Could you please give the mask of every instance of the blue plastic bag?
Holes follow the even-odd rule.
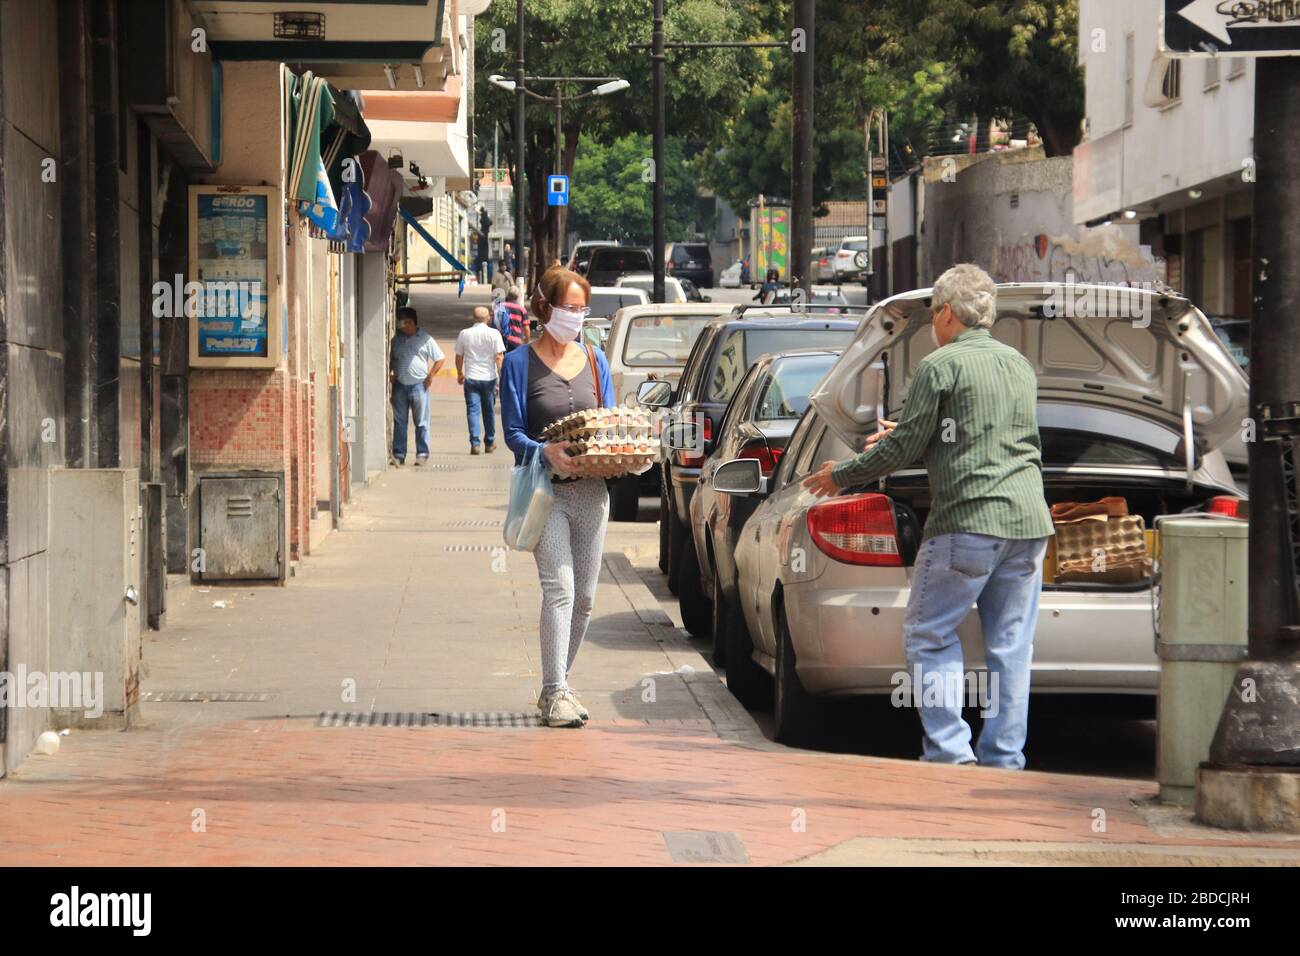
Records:
[[[508,510],[503,533],[505,543],[512,549],[523,551],[533,551],[539,541],[553,504],[554,496],[550,475],[543,463],[540,449],[530,455],[526,454],[524,464],[514,466],[511,471],[510,489]]]

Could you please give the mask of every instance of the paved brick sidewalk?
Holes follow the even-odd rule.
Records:
[[[55,757],[31,757],[0,786],[0,864],[668,864],[674,862],[665,833],[712,834],[753,863],[974,862],[1300,862],[1300,842],[1268,841],[1190,828],[1178,814],[1156,814],[1135,804],[1155,788],[1123,780],[931,766],[913,762],[793,751],[767,742],[621,556],[606,555],[591,632],[573,676],[594,716],[583,730],[320,727],[322,711],[535,713],[537,584],[531,558],[513,554],[494,567],[509,455],[468,457],[458,399],[440,394],[434,401],[434,468],[389,471],[366,490],[287,587],[175,588],[168,628],[147,641],[144,691],[153,697],[195,691],[208,702],[142,704],[142,723],[128,732],[74,732]]]

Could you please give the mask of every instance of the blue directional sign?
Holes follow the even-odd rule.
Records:
[[[549,175],[548,179],[547,198],[549,206],[567,206],[569,195],[569,180],[567,176],[561,175]]]

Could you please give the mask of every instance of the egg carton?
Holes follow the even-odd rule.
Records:
[[[1099,564],[1103,570],[1135,568],[1145,574],[1150,569],[1150,561],[1143,518],[1139,515],[1127,515],[1098,520],[1085,520],[1055,524],[1057,565],[1062,575],[1075,575],[1104,572],[1096,570]]]
[[[592,478],[614,478],[642,474],[650,468],[655,460],[655,455],[589,453],[574,457],[571,462],[576,476]]]
[[[552,441],[618,430],[625,432],[632,430],[644,430],[647,436],[653,423],[651,415],[644,410],[625,406],[605,407],[578,411],[562,417],[551,423],[543,432],[544,440]]]

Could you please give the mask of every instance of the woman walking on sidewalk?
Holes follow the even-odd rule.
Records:
[[[616,405],[608,366],[602,352],[575,343],[588,309],[590,285],[583,277],[556,264],[546,271],[532,297],[532,309],[543,325],[543,334],[531,345],[507,353],[502,366],[501,399],[505,439],[519,465],[529,456],[540,453],[552,475],[555,502],[534,553],[543,594],[540,633],[543,685],[537,704],[548,727],[581,726],[589,715],[566,681],[585,635],[592,610],[610,508],[604,479],[574,477],[574,468],[565,452],[568,442],[541,443],[540,436],[550,423],[575,411]]]

